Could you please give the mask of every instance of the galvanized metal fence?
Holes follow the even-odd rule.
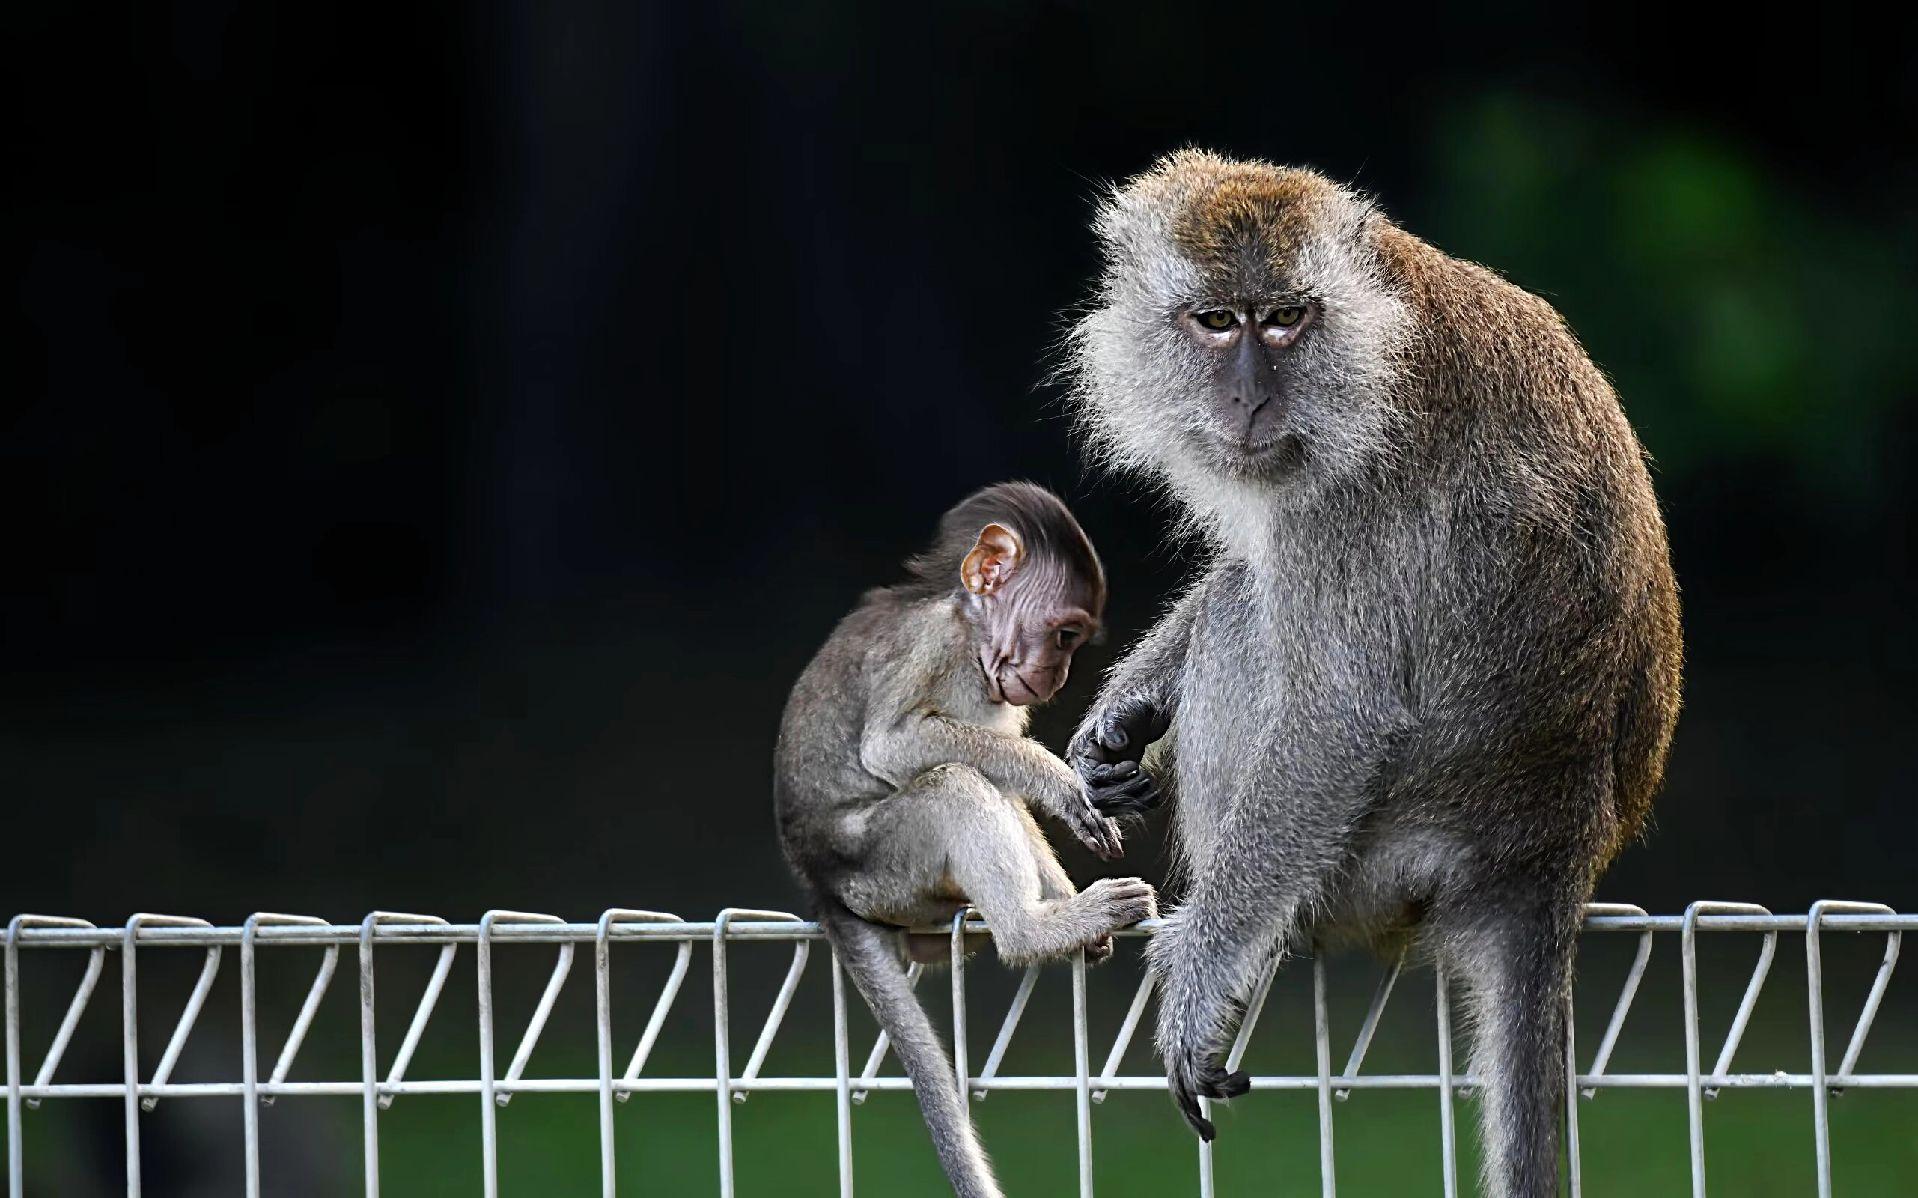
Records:
[[[117,1098],[124,1104],[126,1192],[141,1194],[141,1115],[165,1098],[240,1098],[247,1195],[260,1194],[259,1106],[281,1097],[358,1097],[363,1117],[364,1193],[380,1192],[379,1116],[398,1096],[465,1093],[479,1099],[485,1195],[498,1193],[498,1112],[518,1093],[597,1093],[603,1194],[615,1195],[614,1134],[617,1106],[634,1093],[705,1092],[715,1095],[721,1195],[734,1193],[732,1108],[755,1091],[820,1091],[835,1095],[840,1193],[853,1194],[852,1110],[870,1091],[909,1089],[905,1077],[879,1073],[888,1047],[882,1034],[853,1072],[846,980],[836,960],[830,962],[834,1059],[833,1076],[764,1076],[762,1070],[821,934],[817,925],[781,911],[728,908],[711,921],[687,921],[667,913],[615,908],[588,924],[516,911],[490,911],[476,924],[453,924],[434,916],[375,911],[355,926],[262,912],[234,928],[186,917],[140,914],[114,929],[71,918],[21,915],[8,922],[4,948],[9,1195],[23,1196],[28,1111],[48,1099]],[[1706,1194],[1704,1102],[1722,1090],[1755,1087],[1809,1090],[1818,1193],[1833,1194],[1828,1108],[1831,1093],[1850,1088],[1918,1088],[1918,1073],[1860,1072],[1860,1058],[1896,965],[1902,932],[1918,922],[1881,904],[1831,900],[1802,915],[1776,915],[1752,903],[1698,902],[1679,915],[1654,916],[1637,907],[1596,903],[1587,911],[1586,932],[1636,936],[1636,949],[1595,1052],[1583,1064],[1568,1027],[1566,1129],[1570,1192],[1580,1195],[1579,1101],[1604,1088],[1683,1089],[1687,1094],[1692,1192]],[[1009,1075],[1000,1069],[1040,975],[1036,967],[1023,974],[983,1064],[974,1070],[968,1054],[966,933],[986,930],[965,915],[953,921],[950,984],[953,1045],[962,1098],[1012,1090],[1069,1092],[1075,1097],[1079,1193],[1093,1195],[1093,1110],[1113,1090],[1162,1090],[1162,1075],[1118,1073],[1152,996],[1149,976],[1137,986],[1109,1052],[1095,1071],[1088,1027],[1085,961],[1069,963],[1074,1071],[1071,1075]],[[1335,1194],[1334,1103],[1356,1089],[1432,1090],[1438,1107],[1444,1194],[1458,1194],[1455,1101],[1475,1080],[1454,1072],[1449,981],[1442,970],[1434,977],[1437,1073],[1367,1074],[1361,1070],[1401,970],[1390,965],[1372,997],[1343,1066],[1334,1072],[1324,960],[1311,960],[1316,1068],[1310,1075],[1254,1075],[1252,1089],[1316,1091],[1322,1192]],[[1810,1072],[1734,1071],[1733,1062],[1783,935],[1802,935],[1807,975]],[[1686,1057],[1684,1072],[1612,1073],[1609,1065],[1660,935],[1677,937],[1680,956]],[[479,1076],[421,1081],[406,1073],[463,945],[475,945]],[[593,1077],[531,1079],[524,1074],[582,945],[593,947],[598,1069]],[[329,1081],[289,1081],[290,1071],[332,980],[343,946],[356,950],[359,987],[360,1077]],[[238,945],[243,1040],[239,1081],[175,1083],[171,1075],[219,973],[224,952]],[[645,1068],[702,943],[711,947],[714,1069],[710,1076],[645,1076]],[[1708,932],[1758,935],[1760,949],[1728,1033],[1708,1069],[1699,1028],[1697,939]],[[88,953],[85,971],[32,1078],[24,1074],[20,1012],[22,958],[61,949]],[[321,963],[273,1067],[262,1081],[256,993],[260,949],[322,946]],[[1820,935],[1836,931],[1884,935],[1884,954],[1834,1066],[1827,1036]],[[119,952],[123,1076],[115,1082],[57,1081],[56,1074],[112,951]],[[557,954],[541,996],[503,1074],[496,1065],[493,950],[498,943],[553,945]],[[729,945],[770,941],[792,945],[790,963],[741,1071],[735,1072],[728,981]],[[141,1071],[137,960],[156,950],[204,952],[197,980],[151,1073]],[[389,1066],[381,1075],[375,1020],[376,949],[397,944],[439,945],[437,960]],[[668,945],[674,958],[662,988],[647,1007],[646,1023],[623,1070],[617,1071],[610,959],[615,945]],[[1274,979],[1268,974],[1249,1003],[1229,1059],[1238,1068],[1259,1021]],[[1211,1149],[1199,1146],[1195,1188],[1208,1198],[1215,1192]]]

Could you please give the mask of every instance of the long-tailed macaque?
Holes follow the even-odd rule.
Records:
[[[1103,569],[1088,539],[1063,502],[1041,487],[1013,482],[985,488],[946,513],[931,548],[909,562],[907,582],[871,591],[840,625],[801,676],[789,699],[776,750],[775,800],[783,848],[841,960],[900,1054],[946,1173],[960,1198],[993,1198],[1000,1193],[957,1092],[954,1072],[932,1025],[904,978],[895,929],[946,923],[969,902],[985,916],[1002,960],[1022,963],[1086,949],[1109,954],[1111,932],[1155,915],[1154,890],[1137,878],[1102,879],[1076,892],[1033,818],[1032,809],[1054,816],[1102,859],[1121,855],[1118,827],[1093,809],[1071,768],[1024,732],[1028,708],[1059,693],[1074,652],[1098,632],[1106,595]]]
[[[1473,1071],[1484,1079],[1485,1190],[1499,1198],[1556,1194],[1565,1007],[1580,910],[1605,866],[1640,831],[1660,781],[1679,704],[1681,644],[1677,590],[1643,453],[1607,381],[1548,303],[1399,229],[1365,199],[1315,173],[1190,151],[1178,152],[1112,193],[1096,217],[1106,263],[1095,301],[1068,341],[1076,408],[1100,459],[1163,484],[1213,549],[1204,573],[1112,674],[1067,751],[1101,810],[1121,815],[1153,804],[1143,773],[1172,793],[1188,891],[1149,950],[1161,982],[1158,1036],[1174,1098],[1200,1135],[1213,1136],[1198,1099],[1233,1097],[1247,1084],[1220,1066],[1240,1004],[1276,957],[1316,936],[1388,939],[1410,932],[1465,985],[1476,1031]]]

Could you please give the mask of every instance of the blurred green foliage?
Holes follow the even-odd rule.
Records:
[[[1918,390],[1918,366],[1906,343],[1918,311],[1910,282],[1918,265],[1918,238],[1908,220],[1860,218],[1857,206],[1818,193],[1819,182],[1787,177],[1732,140],[1664,118],[1574,106],[1527,95],[1494,92],[1444,114],[1434,125],[1429,203],[1413,223],[1416,230],[1452,253],[1485,262],[1558,306],[1614,381],[1636,426],[1666,475],[1681,476],[1716,463],[1771,464],[1838,501],[1867,498],[1886,481],[1881,452],[1888,425]]]

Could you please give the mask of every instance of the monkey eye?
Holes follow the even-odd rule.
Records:
[[[1304,317],[1306,309],[1303,305],[1286,305],[1274,309],[1267,318],[1267,323],[1284,328],[1289,328],[1296,325]]]
[[[1061,628],[1055,632],[1055,640],[1057,647],[1063,650],[1071,650],[1079,641],[1084,634],[1077,628]]]
[[[1224,331],[1233,327],[1237,321],[1236,313],[1228,309],[1211,309],[1194,313],[1193,318],[1203,327],[1212,331]]]

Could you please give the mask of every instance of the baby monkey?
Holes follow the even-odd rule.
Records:
[[[897,929],[949,922],[968,902],[985,915],[1001,959],[1014,966],[1087,948],[1097,958],[1110,953],[1110,933],[1156,914],[1154,889],[1138,878],[1102,879],[1076,892],[1035,821],[1033,809],[1055,816],[1103,860],[1123,852],[1117,825],[1092,809],[1072,768],[1025,733],[1029,706],[1052,699],[1065,683],[1072,654],[1098,631],[1106,594],[1102,566],[1084,531],[1061,500],[1036,484],[1004,483],[981,490],[945,513],[930,549],[907,562],[908,581],[868,592],[804,670],[787,703],[776,751],[775,804],[783,849],[846,969],[892,1040],[913,1086],[945,1172],[960,1198],[990,1198],[1000,1193],[961,1101],[954,1072],[930,1020],[906,983]],[[915,957],[937,945],[912,944]]]

